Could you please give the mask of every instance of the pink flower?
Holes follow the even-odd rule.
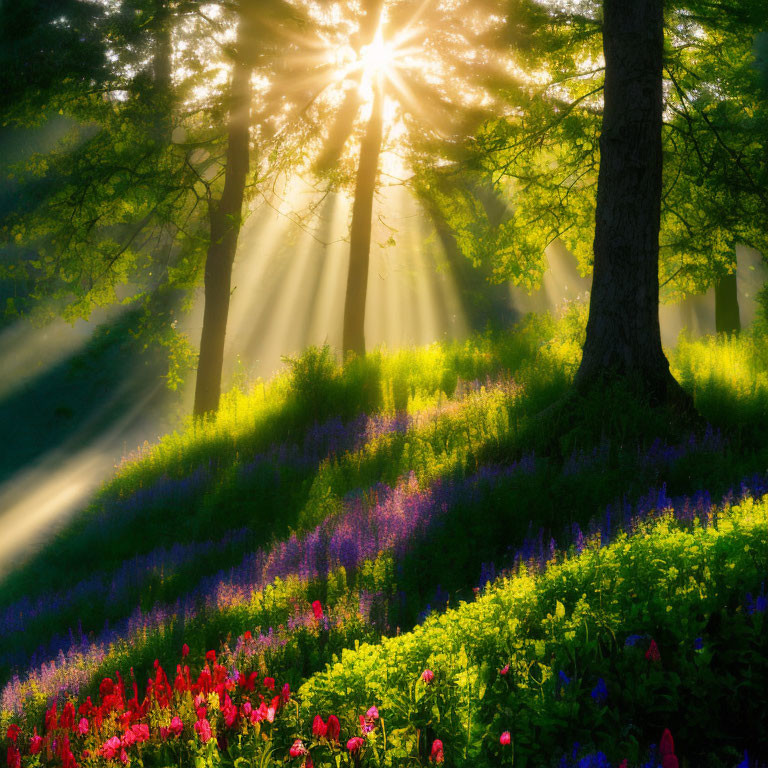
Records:
[[[347,749],[351,752],[356,752],[361,748],[364,743],[364,739],[361,737],[352,737],[347,743]]]
[[[194,728],[196,732],[199,736],[203,743],[207,743],[210,739],[212,735],[211,725],[207,719],[200,719],[195,723]]]
[[[307,754],[307,750],[304,745],[301,739],[296,739],[290,748],[289,753],[291,757],[298,757]]]
[[[182,721],[179,716],[174,716],[171,721],[169,731],[176,737],[180,736],[183,731],[184,726]]]
[[[182,647],[182,657],[185,658],[189,655],[190,651],[188,644],[184,643]]]
[[[619,764],[618,768],[628,768],[628,760],[626,759],[624,759],[620,765]]]
[[[113,736],[106,741],[99,750],[100,757],[101,756],[108,760],[114,759],[122,747],[120,738],[116,736]]]
[[[649,647],[645,654],[645,658],[650,661],[655,663],[661,661],[660,653],[657,645],[655,639],[651,639],[651,642]]]
[[[375,724],[373,720],[369,718],[365,718],[362,714],[359,717],[361,731],[363,734],[367,734],[371,732],[375,729]]]
[[[312,601],[312,608],[315,619],[319,621],[323,619],[323,611],[322,606],[319,600]]]
[[[327,727],[325,723],[320,715],[316,715],[313,721],[312,728],[312,732],[314,737],[319,739],[326,736],[327,731]]]
[[[332,714],[328,719],[326,727],[326,732],[325,734],[328,741],[335,742],[339,741],[340,731],[340,723],[338,717]]]
[[[369,708],[366,714],[366,718],[375,719],[379,719],[379,712],[376,706],[374,705]]]
[[[149,740],[150,733],[149,732],[149,725],[141,723],[143,724],[136,724],[132,725],[131,730],[134,736],[137,743],[142,743]]]
[[[511,742],[511,735],[509,731],[504,731],[500,737],[500,745],[509,745]]]
[[[434,672],[429,669],[425,669],[421,675],[421,679],[427,684],[431,683],[434,678]]]
[[[504,667],[499,670],[499,673],[504,676],[508,674],[510,667],[509,663],[508,665],[507,663]]]
[[[284,704],[288,703],[290,700],[290,687],[288,683],[285,683],[282,689],[281,696],[281,703]]]
[[[124,765],[127,765],[130,761],[130,760],[127,753],[125,749],[121,749],[121,751],[119,757],[121,761]]]
[[[243,714],[248,718],[253,710],[251,702],[246,700],[243,704],[242,707]]]
[[[444,759],[443,744],[441,740],[435,739],[432,745],[430,756],[430,761],[439,764],[443,763]]]
[[[131,730],[127,730],[124,734],[122,738],[122,746],[130,748],[136,741],[136,735]]]
[[[84,735],[88,733],[89,728],[89,724],[87,719],[84,717],[80,719],[77,728],[77,730],[80,735]]]

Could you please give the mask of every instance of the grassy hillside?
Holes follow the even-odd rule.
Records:
[[[578,418],[563,423],[536,416],[565,393],[578,361],[584,316],[577,304],[561,318],[533,317],[510,333],[485,335],[463,343],[372,355],[339,368],[327,350],[311,350],[278,379],[228,394],[218,418],[174,434],[126,461],[92,504],[40,553],[0,585],[0,667],[2,720],[23,725],[22,765],[36,765],[28,737],[35,724],[46,734],[49,759],[68,763],[62,729],[78,762],[111,760],[95,753],[115,732],[147,723],[152,738],[125,757],[151,764],[233,761],[241,755],[253,765],[282,762],[294,737],[309,740],[310,717],[338,713],[349,739],[361,707],[379,706],[382,719],[359,751],[328,752],[328,740],[313,742],[313,762],[377,765],[426,763],[437,738],[449,764],[507,764],[547,765],[598,749],[636,763],[668,727],[693,765],[732,765],[744,746],[764,756],[766,744],[748,730],[766,710],[757,693],[752,714],[726,698],[727,681],[750,688],[766,682],[754,649],[764,606],[763,491],[768,463],[768,352],[758,331],[735,338],[682,343],[672,356],[673,370],[694,397],[703,418],[697,423],[650,411],[629,392],[611,391],[577,404]],[[648,667],[652,683],[630,676],[623,636],[652,635],[662,656],[662,665]],[[268,730],[264,717],[253,724],[243,709],[272,701],[263,679],[270,676],[300,691],[298,708],[275,704],[281,715]],[[711,656],[709,676],[694,678],[706,653],[686,655],[698,637],[734,646]],[[80,705],[90,695],[81,713],[89,729],[80,735],[59,722],[66,698]],[[191,697],[202,695],[218,740],[202,739]],[[177,709],[185,727],[180,745],[156,732]],[[115,680],[119,669],[128,691],[104,707],[103,677]],[[185,682],[184,663],[197,671],[207,663],[213,681]],[[636,521],[673,507],[678,517],[638,527]],[[180,677],[162,697],[163,675],[181,661]],[[689,695],[713,697],[698,715],[686,708]],[[591,693],[601,678],[610,697],[596,710]],[[252,692],[238,683],[239,674],[253,669],[260,683]],[[437,676],[427,687],[418,682],[422,664]],[[619,544],[645,564],[632,571]],[[217,669],[204,655],[213,648],[226,661]],[[711,505],[726,495],[721,525]],[[735,717],[716,722],[715,713],[727,705]],[[733,617],[751,621],[732,638]],[[518,607],[522,583],[534,604]],[[474,599],[500,572],[508,577]],[[131,673],[141,688],[131,706]],[[711,738],[697,744],[696,728],[706,728]],[[510,745],[499,745],[500,730],[510,732]],[[56,719],[44,713],[58,700]],[[241,708],[233,716],[225,697]],[[147,677],[153,687],[142,701]]]

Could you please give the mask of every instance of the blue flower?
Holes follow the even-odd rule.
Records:
[[[625,642],[625,646],[635,646],[638,642],[644,638],[644,635],[640,634],[632,634],[626,638]]]
[[[748,754],[746,750],[745,750],[744,754],[744,758],[742,762],[738,764],[739,765],[735,768],[749,768],[749,763]]]
[[[606,702],[608,695],[606,684],[603,678],[601,677],[591,692],[591,696],[597,704],[602,705]]]
[[[697,637],[694,641],[694,649],[697,650],[702,650],[704,645],[703,640],[701,637]]]
[[[567,686],[571,681],[570,679],[563,670],[559,670],[559,679],[562,685],[563,686]]]

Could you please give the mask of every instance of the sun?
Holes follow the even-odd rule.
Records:
[[[395,65],[397,53],[395,46],[384,40],[382,29],[379,28],[372,42],[360,50],[360,66],[365,78],[376,79],[390,75]]]

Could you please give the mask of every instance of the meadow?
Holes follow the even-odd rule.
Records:
[[[568,390],[581,355],[586,308],[575,302],[557,317],[531,315],[511,331],[482,333],[464,342],[376,353],[338,365],[329,349],[310,349],[273,380],[229,391],[217,413],[128,456],[94,501],[0,585],[0,722],[8,765],[227,765],[406,766],[439,763],[460,766],[753,766],[768,759],[765,632],[768,505],[768,354],[763,323],[739,335],[681,341],[669,354],[673,372],[695,401],[700,418],[650,410],[635,394],[616,387],[578,402],[576,419],[543,418]]]

